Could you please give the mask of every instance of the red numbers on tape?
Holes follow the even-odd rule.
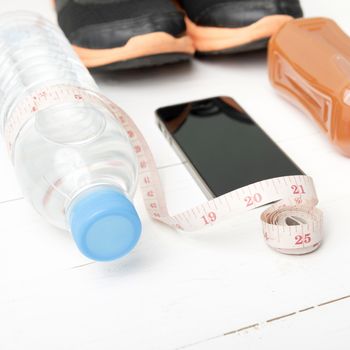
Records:
[[[145,182],[143,183],[147,185],[151,183],[151,180],[149,176],[145,176],[143,180]]]
[[[252,206],[256,204],[259,204],[262,200],[262,195],[260,193],[256,193],[252,196],[248,196],[244,198],[244,199],[246,203],[246,207],[248,207]]]
[[[140,161],[140,168],[142,169],[146,169],[147,167],[147,162],[145,160],[141,160],[143,161]]]
[[[299,235],[295,236],[295,245],[300,245],[309,244],[311,241],[312,240],[311,235],[312,234],[308,233],[304,235]]]
[[[291,187],[291,188],[293,192],[293,194],[297,195],[304,194],[305,194],[305,191],[303,186],[301,185],[294,185],[292,186]]]
[[[135,137],[135,133],[131,130],[128,130],[127,132],[129,137],[131,138]]]
[[[134,146],[134,150],[136,154],[137,154],[141,153],[142,149],[139,145],[135,145],[137,146]]]
[[[215,212],[210,212],[206,215],[204,215],[200,218],[202,218],[205,225],[209,225],[211,223],[215,222],[217,220],[217,216]]]

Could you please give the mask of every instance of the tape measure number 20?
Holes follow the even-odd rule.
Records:
[[[20,127],[27,120],[32,117],[34,112],[48,107],[59,102],[87,103],[85,102],[99,103],[103,102],[117,118],[128,134],[137,156],[140,172],[140,186],[146,207],[151,217],[181,231],[195,231],[233,217],[245,211],[254,209],[271,203],[275,203],[262,213],[261,217],[264,239],[270,247],[282,253],[299,255],[309,253],[315,250],[320,246],[322,239],[322,212],[316,208],[318,201],[314,185],[312,179],[307,176],[289,176],[266,180],[238,189],[178,214],[174,215],[169,214],[159,176],[152,154],[144,138],[132,120],[117,106],[113,102],[102,96],[82,89],[68,86],[56,86],[40,90],[30,95],[14,109],[10,116],[5,129],[5,137],[8,141],[8,146],[11,151],[12,142],[14,135],[18,134]]]

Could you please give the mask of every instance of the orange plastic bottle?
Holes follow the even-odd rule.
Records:
[[[274,87],[290,100],[300,106],[310,114],[328,134],[331,140],[345,155],[350,157],[350,39],[333,20],[326,18],[295,19],[285,24],[270,40],[268,57],[270,80]]]

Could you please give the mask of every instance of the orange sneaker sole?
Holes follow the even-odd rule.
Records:
[[[286,23],[293,19],[293,17],[286,15],[270,15],[272,16],[267,16],[248,26],[239,28],[223,28],[199,26],[194,23],[187,17],[185,19],[187,27],[187,33],[192,39],[196,50],[201,53],[205,53],[225,51],[229,49],[238,48],[261,40],[270,38],[275,33]]]
[[[149,57],[162,55],[167,56],[173,54],[177,55],[179,54],[191,56],[194,54],[195,50],[192,40],[189,36],[185,36],[178,38],[164,32],[155,32],[150,34],[139,35],[131,38],[124,46],[107,49],[93,49],[85,48],[73,45],[73,47],[85,65],[89,68],[95,68],[115,64],[119,62],[124,62]]]

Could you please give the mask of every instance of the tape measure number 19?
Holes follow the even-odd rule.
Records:
[[[272,248],[282,253],[299,255],[309,253],[315,250],[320,246],[322,239],[322,212],[316,208],[318,201],[312,178],[305,176],[289,176],[261,181],[236,190],[175,215],[169,215],[159,175],[151,152],[144,138],[132,120],[117,106],[113,102],[102,96],[82,89],[68,86],[54,86],[33,93],[17,106],[9,116],[5,130],[5,138],[11,151],[13,141],[23,125],[36,112],[59,102],[87,103],[85,102],[99,103],[103,102],[117,118],[128,134],[137,156],[140,172],[140,186],[145,204],[148,212],[151,217],[181,231],[195,231],[231,218],[245,211],[254,209],[271,203],[275,203],[261,214],[263,236],[267,244]]]

